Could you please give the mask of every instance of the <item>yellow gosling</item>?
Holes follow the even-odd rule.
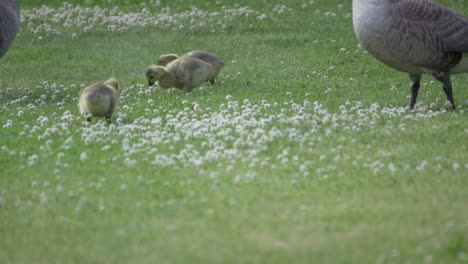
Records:
[[[165,89],[174,87],[180,89],[182,89],[186,92],[190,92],[196,87],[203,83],[214,79],[218,72],[212,65],[199,59],[187,56],[183,56],[164,66],[151,65],[146,69],[146,76],[148,81],[148,85],[151,86],[156,82],[158,82],[159,86]]]
[[[214,85],[215,81],[215,76],[216,78],[220,71],[224,66],[224,62],[218,57],[214,54],[206,51],[200,50],[195,50],[189,52],[182,56],[184,56],[193,57],[199,59],[208,63],[211,64],[215,72],[214,76],[213,78],[209,80],[212,85]]]
[[[80,112],[87,117],[87,121],[91,123],[91,117],[105,117],[108,124],[111,123],[111,118],[116,106],[118,100],[118,96],[117,92],[118,88],[118,82],[113,77],[104,82],[98,82],[91,85],[85,88],[81,93],[79,99],[79,106]]]
[[[165,66],[169,63],[177,59],[178,57],[178,55],[176,54],[162,54],[164,55],[160,55],[157,61],[157,65],[160,66]]]

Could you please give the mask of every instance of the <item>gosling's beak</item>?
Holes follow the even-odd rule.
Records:
[[[150,81],[148,81],[148,85],[149,87],[153,86],[154,82]]]

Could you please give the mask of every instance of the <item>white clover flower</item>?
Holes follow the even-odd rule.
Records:
[[[44,205],[46,204],[48,200],[47,196],[45,192],[41,192],[39,196],[39,201],[40,205]]]
[[[31,166],[35,165],[38,159],[38,155],[36,154],[32,154],[34,155],[29,156],[28,161],[28,165]]]
[[[64,191],[63,185],[59,183],[56,187],[56,192],[60,193]]]
[[[192,107],[193,111],[198,112],[200,111],[200,107],[199,104],[195,103],[192,105]]]
[[[12,127],[13,123],[13,121],[9,119],[5,122],[7,123],[3,125],[3,128],[7,129]]]
[[[85,161],[88,160],[88,157],[86,152],[82,152],[80,155],[80,159],[81,161]]]
[[[103,151],[107,151],[111,149],[111,146],[107,145],[104,146],[100,149]]]

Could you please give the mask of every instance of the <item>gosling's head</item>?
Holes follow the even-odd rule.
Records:
[[[157,65],[160,66],[165,66],[169,63],[177,59],[178,57],[178,55],[176,54],[162,54],[164,55],[160,55],[157,61]]]
[[[118,90],[118,81],[113,77],[110,78],[106,81],[104,83],[112,87],[116,90]]]
[[[148,86],[151,86],[157,81],[161,78],[161,76],[165,74],[166,73],[166,69],[164,68],[165,67],[152,65],[148,67],[146,71],[146,77],[148,81]]]

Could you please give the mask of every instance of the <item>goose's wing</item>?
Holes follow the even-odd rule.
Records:
[[[439,47],[441,51],[464,53],[468,52],[468,18],[448,8],[428,0],[400,0],[395,3],[394,8],[397,9],[403,20],[410,24],[416,25],[415,27],[419,28],[420,33],[427,35],[424,39],[435,42]]]
[[[446,51],[464,53],[468,53],[468,19],[463,17],[457,19],[451,19],[452,27],[452,31],[442,31],[441,34],[445,34],[446,38],[443,39],[444,49]]]

